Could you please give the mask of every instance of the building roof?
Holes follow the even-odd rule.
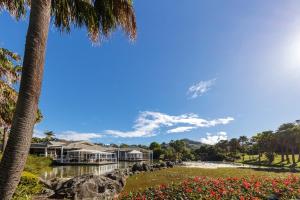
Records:
[[[131,154],[142,154],[142,152],[135,150],[133,150],[127,153]]]
[[[136,153],[147,153],[151,151],[137,147],[120,148],[110,147],[104,147],[100,145],[94,144],[88,141],[70,141],[62,140],[58,140],[56,141],[51,141],[40,143],[33,143],[31,144],[31,148],[59,148],[63,147],[64,149],[75,150],[79,150],[83,149],[87,150],[105,152],[111,152],[111,153],[116,151],[119,150],[119,151],[132,152],[136,151]]]
[[[94,150],[80,149],[76,150],[72,150],[68,152],[83,152],[93,154],[104,154],[108,155],[109,154],[110,155],[114,153],[100,151]]]

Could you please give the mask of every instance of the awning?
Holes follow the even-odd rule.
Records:
[[[92,154],[98,154],[111,155],[115,153],[113,153],[100,151],[94,150],[80,149],[76,150],[72,150],[67,152],[82,152]]]
[[[131,150],[133,151],[128,152],[128,154],[142,154],[142,152],[135,150]]]

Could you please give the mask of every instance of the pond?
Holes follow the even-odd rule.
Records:
[[[70,178],[86,174],[90,174],[101,175],[112,171],[116,169],[119,169],[126,168],[133,165],[135,163],[133,162],[120,162],[116,164],[100,165],[83,165],[63,166],[55,166],[51,168],[52,169],[46,171],[41,174],[41,178],[45,180],[50,180],[54,178]]]
[[[85,165],[63,166],[55,166],[50,169],[52,170],[48,170],[42,173],[41,176],[44,180],[49,180],[55,178],[70,178],[86,174],[90,174],[101,175],[112,171],[116,169],[120,169],[125,168],[132,166],[135,162],[119,162],[118,164],[100,165]],[[242,168],[240,167],[247,168],[267,168],[267,167],[248,165],[234,163],[224,162],[184,162],[183,165],[184,167],[199,168],[215,169],[220,168]]]

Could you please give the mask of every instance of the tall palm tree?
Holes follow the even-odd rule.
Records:
[[[285,160],[285,141],[284,143],[285,138],[284,133],[283,135],[281,131],[276,131],[274,136],[276,143],[276,145],[280,153],[281,157],[281,162],[282,164]]]
[[[295,133],[296,124],[294,123],[284,123],[286,124],[282,124],[278,129],[278,133],[279,131],[282,135],[282,138],[285,146],[286,152],[286,154],[287,162],[290,163],[289,156],[289,150],[292,154],[292,161],[294,165],[296,162],[295,158],[296,140],[296,131]]]
[[[245,154],[246,150],[246,143],[250,140],[248,140],[247,136],[240,136],[238,139],[238,140],[240,144],[242,156],[242,161],[244,161]]]
[[[14,117],[9,140],[0,164],[0,200],[10,200],[14,192],[20,179],[21,173],[23,170],[30,146],[35,118],[35,114],[37,111],[43,73],[48,34],[51,16],[53,19],[54,25],[62,31],[70,32],[72,26],[79,27],[86,27],[92,41],[96,42],[99,38],[108,37],[114,29],[120,26],[131,39],[135,39],[136,35],[136,25],[133,5],[131,0],[31,0],[29,5],[29,0],[0,0],[0,10],[6,9],[13,15],[19,18],[25,15],[26,10],[26,6],[30,5],[30,15],[25,47],[22,75],[19,93],[16,110]]]

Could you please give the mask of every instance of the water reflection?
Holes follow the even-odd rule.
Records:
[[[133,165],[135,163],[131,162],[120,162],[116,164],[102,165],[89,165],[69,166],[57,166],[53,167],[50,171],[46,171],[41,174],[41,178],[45,180],[49,180],[55,178],[70,178],[86,174],[90,174],[101,175],[112,171],[116,169],[119,169],[126,168]]]

